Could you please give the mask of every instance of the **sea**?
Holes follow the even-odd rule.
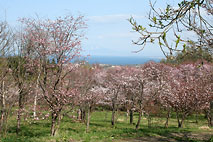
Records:
[[[146,57],[130,56],[90,56],[83,59],[84,60],[90,64],[99,64],[116,65],[136,65],[143,64],[150,61],[159,62],[160,62],[162,58],[158,57]],[[80,60],[82,60],[81,58]]]

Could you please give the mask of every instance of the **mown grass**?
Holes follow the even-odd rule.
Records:
[[[8,132],[6,136],[0,138],[0,142],[68,142],[72,141],[93,142],[104,142],[121,141],[127,139],[133,139],[143,137],[148,137],[163,136],[167,138],[172,138],[178,141],[192,141],[190,142],[199,141],[203,141],[198,138],[192,138],[173,135],[171,134],[183,134],[185,135],[189,133],[205,133],[209,134],[209,138],[205,138],[210,141],[211,133],[213,134],[213,129],[201,129],[202,126],[207,126],[207,122],[201,114],[198,118],[198,123],[195,123],[194,116],[189,117],[184,123],[184,128],[177,128],[177,122],[175,118],[171,118],[169,122],[169,128],[164,128],[165,118],[157,117],[152,118],[152,127],[150,128],[147,127],[147,121],[145,117],[143,117],[140,128],[139,130],[135,130],[135,125],[129,125],[129,121],[123,112],[119,112],[117,115],[117,121],[115,126],[113,127],[110,122],[111,116],[111,112],[107,111],[97,111],[92,113],[90,128],[90,130],[87,134],[85,131],[86,127],[84,123],[77,122],[67,117],[62,120],[60,127],[55,137],[50,137],[50,120],[41,120],[34,123],[30,123],[26,121],[22,121],[21,133],[17,136],[15,132],[16,128],[16,122],[15,117],[9,120],[9,127]],[[134,119],[134,124],[136,123],[137,119],[137,114],[135,114]],[[213,142],[213,136],[212,139]]]

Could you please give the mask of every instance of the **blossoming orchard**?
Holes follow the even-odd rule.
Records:
[[[10,122],[12,119],[18,136],[22,132],[26,123],[31,124],[46,122],[48,123],[48,132],[52,137],[62,130],[61,125],[64,121],[71,121],[78,124],[85,124],[85,132],[89,134],[91,120],[93,125],[97,122],[90,119],[96,111],[110,112],[110,118],[101,118],[105,123],[109,123],[109,127],[116,127],[120,112],[126,115],[127,122],[137,130],[143,129],[144,118],[146,118],[148,126],[152,130],[152,118],[158,117],[165,118],[163,122],[165,128],[169,128],[171,116],[175,115],[177,128],[184,127],[184,123],[187,118],[193,115],[202,116],[209,127],[213,127],[213,64],[204,61],[190,62],[174,65],[161,63],[149,62],[142,65],[128,66],[111,66],[91,65],[84,62],[76,63],[71,62],[80,57],[82,40],[84,40],[84,31],[87,27],[84,16],[68,16],[64,17],[59,17],[53,20],[49,19],[41,20],[43,19],[24,18],[18,19],[22,25],[20,30],[16,31],[12,31],[5,22],[0,23],[0,79],[0,135],[5,135],[11,131]],[[73,131],[71,127],[69,131]]]

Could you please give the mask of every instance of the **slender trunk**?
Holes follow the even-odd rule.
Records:
[[[1,96],[1,104],[2,110],[0,112],[1,112],[0,123],[0,134],[3,130],[4,132],[4,128],[6,116],[6,106],[5,101],[4,86],[4,80],[2,83],[2,88],[1,93],[2,91]]]
[[[64,114],[59,113],[58,116],[58,121],[57,126],[61,126],[60,125],[62,118],[63,120]]]
[[[81,109],[78,109],[77,114],[77,119],[80,120],[81,120]]]
[[[183,126],[184,119],[183,118],[179,121],[178,126],[178,128],[182,128]]]
[[[213,127],[212,118],[209,116],[211,115],[207,116],[208,124],[209,127]]]
[[[138,120],[136,126],[136,130],[140,129],[139,128],[142,115],[142,109],[141,111],[140,109],[139,114]]]
[[[52,112],[52,117],[51,130],[51,136],[54,136],[56,134],[57,128],[57,123],[58,113]]]
[[[18,107],[17,118],[17,125],[16,132],[18,135],[20,131],[21,121],[21,115],[23,108],[23,96],[24,98],[23,94],[24,95],[22,90],[19,94],[19,107],[18,105],[19,109]]]
[[[126,111],[126,119],[127,121],[130,111],[128,108]]]
[[[91,107],[89,105],[88,110],[87,121],[86,132],[90,131],[89,130],[90,120],[90,115]]]
[[[181,128],[182,126],[179,114],[180,113],[176,112],[176,115],[178,123],[178,128]]]
[[[86,114],[85,109],[81,109],[81,119],[84,123],[85,122],[86,116]]]
[[[181,119],[179,113],[177,113],[178,127],[178,128],[182,128],[182,127],[185,117],[183,113]]]
[[[7,113],[5,110],[5,113],[3,123],[3,127],[2,134],[5,135],[7,131],[8,125],[7,120],[9,111],[9,109]]]
[[[139,103],[138,101],[139,105],[139,114],[138,121],[136,125],[136,130],[140,129],[139,128],[142,115],[142,113],[143,109],[142,111],[143,105],[142,107],[143,102],[142,104],[144,89],[143,91],[144,87],[144,82],[142,82],[144,81],[140,82],[140,90]]]
[[[209,126],[212,127],[213,127],[213,101],[211,101],[210,104],[210,117]]]
[[[134,112],[131,108],[130,113],[130,124],[133,124],[133,120]]]
[[[182,124],[180,120],[178,122],[178,128],[182,128]]]
[[[34,98],[34,102],[33,113],[33,117],[35,121],[37,115],[36,114],[37,102],[37,92]]]
[[[17,125],[16,132],[18,135],[20,131],[21,119],[21,110],[20,107],[17,113]]]
[[[4,114],[3,110],[0,111],[1,115],[1,116],[0,120],[1,118],[0,123],[0,135],[3,129],[3,126]]]
[[[168,126],[170,115],[170,110],[168,110],[166,118],[165,127],[166,128],[168,128]]]
[[[206,110],[208,111],[205,111],[205,117],[203,118],[206,118],[208,122],[208,126],[211,127],[211,123],[210,110]]]
[[[81,107],[80,111],[81,111],[80,115],[81,113],[81,120],[83,120],[83,109]]]
[[[115,103],[113,101],[112,108],[112,114],[111,123],[113,127],[115,124],[115,114],[116,108],[115,107]]]
[[[35,121],[37,115],[36,114],[37,102],[38,92],[39,94],[38,90],[39,86],[40,72],[39,73],[39,74],[37,78],[36,84],[36,88],[37,90],[34,98],[34,102],[33,115]]]

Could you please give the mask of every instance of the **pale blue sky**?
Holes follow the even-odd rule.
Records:
[[[87,20],[88,28],[86,31],[86,35],[87,39],[83,43],[83,54],[97,55],[106,56],[130,56],[153,57],[163,57],[163,56],[157,45],[150,45],[145,48],[142,52],[138,53],[132,53],[132,51],[138,50],[140,47],[132,44],[132,40],[137,39],[138,35],[137,33],[132,32],[131,26],[127,20],[129,18],[132,16],[136,19],[143,25],[147,25],[147,14],[149,11],[149,0],[0,0],[0,12],[1,20],[5,20],[5,15],[8,23],[14,26],[18,24],[17,19],[23,17],[36,17],[36,13],[41,18],[54,18],[58,16],[63,16],[69,14],[77,15],[80,14],[85,16]],[[168,2],[169,0],[159,0],[159,4]],[[174,2],[174,0],[170,0],[170,2]]]

